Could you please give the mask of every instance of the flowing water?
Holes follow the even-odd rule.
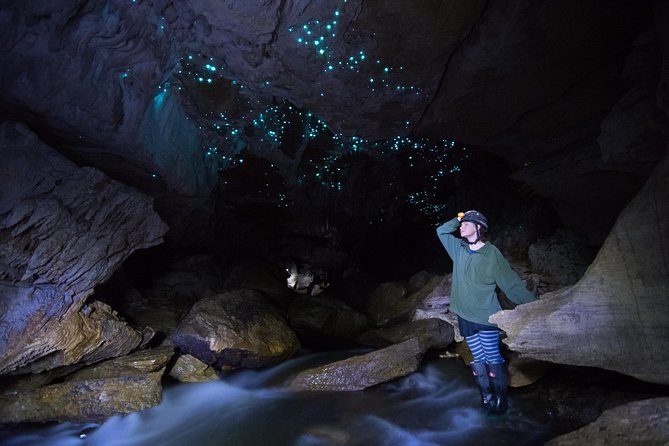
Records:
[[[308,354],[270,369],[259,371],[247,370],[228,375],[220,381],[194,384],[178,384],[166,388],[160,405],[138,413],[113,417],[102,424],[83,424],[65,423],[19,431],[0,431],[2,445],[106,446],[259,445],[323,446],[336,445],[512,445],[516,446],[541,444],[556,435],[543,414],[531,401],[511,397],[509,413],[501,417],[491,417],[481,413],[478,406],[478,391],[468,370],[459,359],[430,359],[419,371],[401,379],[359,392],[291,392],[283,387],[287,379],[303,369],[349,356],[355,352]]]

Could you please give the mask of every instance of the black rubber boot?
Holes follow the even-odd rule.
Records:
[[[490,411],[490,407],[493,399],[493,394],[490,385],[487,368],[485,363],[478,363],[472,362],[470,365],[473,374],[475,378],[480,392],[482,408],[486,411]]]
[[[507,394],[508,378],[508,373],[506,363],[499,364],[487,364],[491,390],[493,398],[489,406],[488,413],[492,415],[500,415],[505,414],[508,408]]]

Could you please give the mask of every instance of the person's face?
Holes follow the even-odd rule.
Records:
[[[476,235],[476,224],[473,223],[468,221],[465,221],[460,223],[460,235],[464,238],[468,238]]]

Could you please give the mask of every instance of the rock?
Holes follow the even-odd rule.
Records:
[[[273,303],[281,308],[287,308],[294,294],[287,287],[285,281],[285,277],[279,275],[267,265],[252,265],[237,265],[229,269],[225,273],[225,278],[224,283],[225,289],[253,289],[258,291],[265,295]]]
[[[408,285],[404,282],[387,282],[379,285],[371,294],[368,298],[368,302],[366,311],[371,323],[375,326],[383,326],[409,320],[415,309],[416,301],[410,298]]]
[[[345,344],[351,344],[357,336],[367,325],[367,316],[353,309],[343,302],[335,299],[322,297],[301,297],[293,300],[288,310],[288,324],[295,330],[304,346],[329,346],[341,348]]]
[[[401,343],[363,355],[350,358],[323,366],[301,372],[292,381],[289,387],[293,390],[326,391],[354,391],[363,389],[404,376],[417,370],[425,349],[417,338],[412,338]]]
[[[489,318],[507,332],[508,338],[504,341],[510,348],[532,358],[557,363],[598,367],[623,373],[645,381],[669,385],[669,322],[664,311],[669,293],[667,253],[665,247],[669,245],[669,157],[665,157],[639,193],[623,211],[603,246],[581,280],[574,285],[542,296],[541,300],[518,306],[514,311],[502,311]]]
[[[180,355],[175,363],[170,370],[169,375],[173,378],[181,382],[201,382],[217,380],[219,379],[217,372],[211,367],[191,355],[185,354],[187,355]]]
[[[463,337],[463,341],[457,341],[454,347],[454,351],[456,355],[460,357],[465,365],[469,366],[469,364],[473,361],[473,357],[466,342]]]
[[[574,284],[580,279],[593,259],[593,255],[586,246],[585,240],[579,239],[569,232],[560,229],[552,236],[546,239],[541,239],[529,246],[528,255],[532,265],[532,270],[541,274],[544,281],[550,282],[558,288]]]
[[[219,370],[225,367],[241,367],[254,368],[275,364],[292,356],[300,347],[298,339],[283,317],[257,290],[235,290],[205,298],[196,303],[172,336],[175,347],[182,353],[191,355]]]
[[[423,288],[426,295],[423,299],[422,304],[422,308],[447,308],[450,303],[451,286],[452,274],[448,274],[444,276],[431,277],[429,281],[424,284]]]
[[[5,123],[0,128],[0,152],[3,162],[0,167],[0,325],[4,328],[0,339],[0,375],[39,361],[34,370],[72,364],[80,360],[92,362],[114,355],[125,354],[138,344],[135,331],[121,323],[106,309],[97,304],[85,306],[84,302],[93,292],[94,287],[109,278],[114,271],[133,251],[160,243],[167,227],[153,210],[151,200],[128,187],[111,180],[97,169],[78,167],[41,142],[26,127]]]
[[[110,5],[96,0],[79,9],[69,0],[53,0],[49,6],[31,5],[7,10],[0,18],[5,34],[0,53],[0,110],[3,116],[30,122],[82,165],[93,165],[154,194],[170,219],[171,237],[183,226],[204,228],[215,212],[192,211],[214,187],[218,167],[240,151],[253,152],[273,167],[266,173],[291,181],[310,173],[311,151],[295,148],[295,139],[286,144],[268,137],[262,146],[235,135],[254,132],[251,121],[271,105],[284,102],[318,116],[335,134],[356,135],[372,142],[410,135],[439,141],[455,139],[507,158],[512,166],[525,166],[552,153],[560,154],[524,177],[533,188],[559,205],[562,219],[598,234],[606,231],[622,206],[620,196],[630,197],[640,184],[634,175],[617,175],[628,170],[646,172],[657,147],[649,147],[662,132],[665,113],[650,105],[661,104],[667,70],[661,71],[664,39],[659,2],[615,2],[602,12],[599,0],[568,3],[502,2],[496,5],[480,0],[461,3],[387,1],[384,5],[352,0],[340,5],[333,37],[323,29],[333,17],[333,6],[327,3],[233,2],[223,11],[211,7],[211,0],[193,0],[186,3],[132,2]],[[629,65],[640,65],[655,82],[629,92]],[[327,37],[327,54],[317,54],[315,45],[298,45],[296,38],[305,38],[307,30]],[[647,59],[640,64],[625,63],[625,56],[636,52],[643,34]],[[204,85],[190,76],[212,62],[219,67]],[[217,148],[224,161],[219,165],[212,154],[203,155],[201,140]],[[313,195],[305,192],[298,206],[314,204]],[[630,134],[625,130],[656,126],[655,131]],[[187,42],[195,59],[190,63],[180,42]],[[372,204],[346,198],[352,209]],[[286,196],[298,196],[301,191],[288,184]],[[574,144],[589,157],[569,153]],[[216,193],[232,191],[222,182]],[[249,230],[247,247],[258,233]],[[247,225],[248,210],[237,219]],[[568,212],[590,210],[594,203],[600,212]],[[214,231],[200,231],[201,240]],[[613,105],[617,113],[606,116]],[[356,176],[361,183],[370,176]],[[657,97],[639,92],[658,92]]]
[[[47,319],[39,331],[39,336],[20,349],[16,350],[15,357],[9,354],[0,360],[3,372],[25,373],[30,372],[34,373],[74,364],[91,364],[107,358],[111,358],[127,354],[143,342],[143,334],[119,319],[109,306],[100,302],[94,301],[77,311],[72,308],[59,318]],[[47,347],[53,351],[40,355],[41,349]],[[0,284],[0,297],[2,297],[4,287]]]
[[[434,348],[435,349],[445,348],[453,342],[454,338],[454,331],[453,326],[441,319],[431,318],[429,319],[418,320],[389,327],[367,331],[360,336],[359,340],[362,344],[377,348],[385,347],[394,344],[413,338],[417,338],[426,349]]]
[[[547,441],[546,446],[574,446],[587,444],[593,446],[616,445],[664,445],[669,444],[669,398],[653,398],[630,403],[607,410],[595,421],[580,429]]]
[[[434,277],[420,290],[422,302],[415,310],[412,319],[415,321],[429,319],[440,319],[445,321],[453,328],[453,340],[460,342],[464,340],[459,331],[457,316],[449,310],[452,274]]]
[[[512,352],[510,352],[504,355],[508,363],[509,383],[509,387],[523,387],[534,383],[551,370],[555,365],[550,363],[520,356]]]
[[[412,276],[409,280],[410,292],[413,293],[418,291],[426,285],[434,276],[434,274],[429,273],[426,271],[419,271]]]
[[[30,392],[11,395],[0,395],[0,423],[16,423],[58,421],[85,422],[98,422],[114,415],[136,412],[156,405],[161,402],[162,392],[161,380],[164,369],[156,372],[135,374],[117,377],[77,380],[48,385]]]
[[[344,302],[351,307],[360,312],[367,314],[367,309],[369,305],[369,297],[378,285],[372,276],[356,269],[346,270],[341,279],[336,281],[322,293],[319,297],[326,297],[335,299]]]
[[[81,365],[74,365],[61,367],[38,373],[30,373],[19,375],[5,375],[0,383],[0,395],[10,395],[28,393],[47,385],[54,383],[58,381],[63,381],[63,378],[85,367]]]
[[[163,297],[167,297],[171,300],[182,300],[192,305],[204,296],[218,292],[224,289],[224,283],[221,270],[213,256],[203,255],[191,255],[169,265],[166,270],[161,271],[153,277],[151,288],[144,293]]]
[[[172,345],[165,345],[153,349],[141,350],[128,355],[104,361],[84,368],[66,377],[64,381],[80,381],[119,377],[124,376],[139,375],[154,372],[165,368],[175,352]]]
[[[213,257],[204,255],[186,257],[169,265],[151,276],[150,285],[136,289],[127,276],[126,271],[119,271],[106,283],[96,290],[96,296],[104,297],[107,302],[112,302],[124,316],[135,324],[141,326],[147,325],[168,336],[172,333],[182,319],[187,315],[194,303],[203,298],[221,292],[224,288],[221,272]]]
[[[38,374],[23,375],[14,382],[0,388],[0,423],[63,421],[74,421],[78,422],[99,421],[113,415],[130,413],[150,407],[159,403],[161,399],[162,388],[160,382],[166,366],[174,351],[172,346],[166,345],[155,349],[138,351],[129,355],[100,362],[87,367],[75,366],[63,367]]]

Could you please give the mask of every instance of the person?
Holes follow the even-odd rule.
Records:
[[[488,320],[489,316],[501,310],[496,288],[500,288],[510,300],[517,304],[522,304],[535,300],[536,296],[526,288],[519,276],[515,273],[497,247],[487,241],[488,221],[483,214],[475,210],[469,210],[439,226],[436,231],[439,238],[453,262],[452,284],[450,310],[458,316],[458,325],[461,334],[465,339],[473,357],[470,365],[480,391],[482,408],[492,415],[504,414],[508,409],[507,395],[508,373],[505,361],[500,352],[500,329]],[[459,228],[460,238],[451,233]]]

